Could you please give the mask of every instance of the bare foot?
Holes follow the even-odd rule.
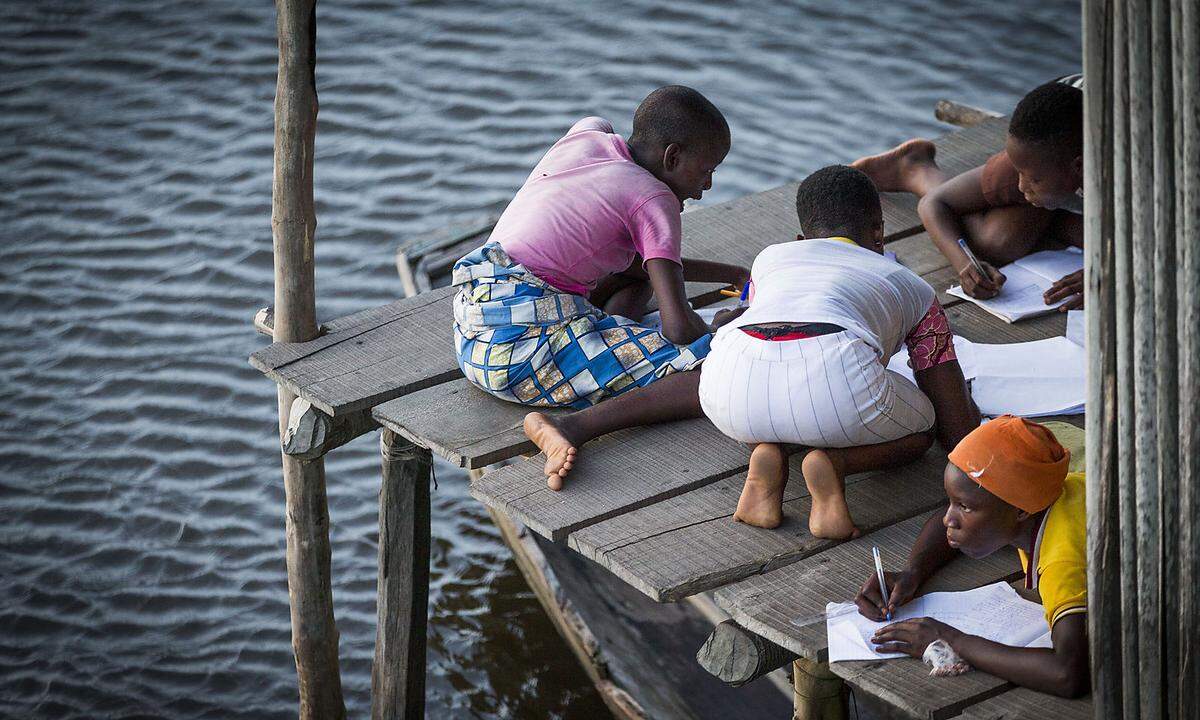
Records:
[[[887,152],[862,158],[852,163],[851,166],[867,174],[872,180],[880,192],[890,192],[905,191],[923,195],[927,188],[921,175],[930,170],[938,170],[935,161],[936,148],[932,142],[922,139],[912,139]]]
[[[802,472],[812,499],[809,523],[809,529],[814,537],[830,539],[847,539],[857,537],[861,534],[852,521],[845,498],[843,470],[840,453],[835,450],[811,450],[802,461]]]
[[[564,478],[572,467],[578,450],[558,426],[552,418],[539,412],[531,412],[524,417],[523,428],[526,435],[546,456],[544,471],[548,480],[548,486],[553,490],[561,490]]]
[[[734,520],[762,528],[771,529],[779,526],[782,521],[782,499],[788,476],[787,458],[780,445],[771,443],[759,443],[753,450],[750,457],[748,474],[734,516]]]

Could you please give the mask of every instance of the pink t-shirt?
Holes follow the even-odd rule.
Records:
[[[490,237],[500,244],[510,257],[543,280],[564,292],[586,295],[606,276],[628,269],[637,254],[644,260],[663,258],[681,264],[681,204],[669,187],[633,161],[624,138],[614,133],[610,123],[596,116],[580,120],[546,153],[501,216]]]

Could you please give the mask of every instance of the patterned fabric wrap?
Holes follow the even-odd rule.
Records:
[[[939,302],[935,299],[927,313],[905,339],[910,357],[910,365],[914,371],[926,370],[940,364],[958,359],[953,344],[953,336],[943,309]]]
[[[559,291],[510,259],[498,243],[488,243],[459,260],[453,269],[452,284],[460,289],[454,300],[454,331],[459,365],[468,381],[498,398],[526,405],[586,407],[635,387],[642,387],[668,374],[696,368],[708,353],[711,336],[707,334],[688,345],[674,345],[657,330],[618,316],[608,316],[580,296]]]

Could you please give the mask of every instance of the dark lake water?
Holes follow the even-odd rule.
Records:
[[[252,314],[272,299],[270,203],[276,50],[273,7],[265,1],[8,0],[0,5],[0,539],[0,716],[20,718],[294,718],[295,676],[290,647],[274,386],[249,367],[245,358],[265,341],[250,328]],[[544,150],[578,117],[600,113],[627,134],[636,102],[658,84],[681,83],[700,88],[725,111],[734,145],[705,202],[727,201],[919,134],[938,134],[931,106],[943,96],[1006,112],[1026,89],[1080,66],[1079,10],[1076,2],[696,2],[406,2],[321,0],[318,16],[318,82],[321,104],[316,156],[318,312],[325,319],[387,302],[401,293],[392,260],[395,247],[459,217],[500,210]],[[468,496],[465,475],[441,463],[434,497],[428,709],[430,718],[583,718],[603,716],[604,708],[529,591],[482,507]],[[366,715],[374,634],[378,460],[373,436],[336,453],[328,461],[335,597],[347,706],[353,718]]]

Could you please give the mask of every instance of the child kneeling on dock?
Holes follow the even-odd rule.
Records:
[[[670,85],[654,91],[637,107],[628,144],[605,119],[590,117],[577,122],[542,158],[500,218],[487,244],[462,258],[453,269],[455,334],[459,365],[469,382],[499,398],[528,405],[585,407],[676,372],[695,368],[707,354],[712,330],[688,305],[684,280],[744,284],[749,271],[737,266],[681,258],[681,212],[684,199],[701,197],[730,147],[729,127],[719,110],[696,90]],[[652,295],[657,298],[662,317],[662,331],[638,324]]]
[[[1084,473],[1068,473],[1070,456],[1047,427],[1018,417],[1001,416],[975,429],[950,453],[943,480],[950,505],[928,520],[910,552],[907,569],[899,573],[884,573],[890,600],[885,608],[874,572],[855,599],[862,615],[878,621],[913,598],[921,584],[960,552],[978,560],[1006,547],[1015,547],[1026,575],[1026,588],[1038,590],[1054,648],[1011,647],[965,634],[930,617],[900,622],[879,629],[874,639],[880,652],[903,652],[919,659],[932,641],[942,639],[971,666],[1026,687],[1067,697],[1083,696],[1088,689],[1086,493]]]
[[[857,535],[844,495],[845,475],[901,465],[919,457],[930,447],[935,420],[948,448],[979,422],[956,357],[948,323],[931,287],[915,273],[883,256],[883,223],[879,196],[868,176],[847,166],[830,166],[810,175],[798,188],[796,206],[802,234],[797,241],[772,245],[759,254],[752,267],[750,309],[717,332],[697,390],[704,413],[724,435],[755,446],[735,519],[762,527],[778,526],[788,466],[783,444],[811,447],[800,466],[813,502],[808,526],[815,537],[844,538]],[[906,344],[917,385],[885,367],[890,357]]]
[[[1005,150],[994,155],[983,165],[951,178],[936,164],[934,143],[921,139],[910,140],[888,152],[856,161],[853,166],[868,173],[880,191],[907,191],[919,197],[918,211],[931,239],[959,275],[964,292],[981,300],[998,295],[1006,277],[996,269],[1033,252],[1044,239],[1082,248],[1083,114],[1082,77],[1074,74],[1035,88],[1018,103],[1011,117]],[[1047,306],[1069,298],[1060,311],[1083,307],[1083,271],[1060,278],[1044,295]],[[958,244],[960,237],[973,250],[986,274],[981,274]]]

